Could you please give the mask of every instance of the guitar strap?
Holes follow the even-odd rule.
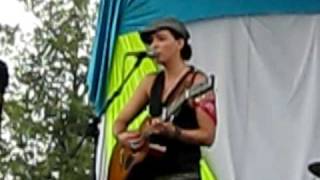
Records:
[[[152,117],[156,117],[161,115],[162,111],[162,107],[161,98],[162,93],[164,84],[164,71],[161,71],[157,76],[155,80],[154,81],[153,85],[151,89],[150,106],[150,114]]]
[[[193,66],[191,66],[189,71],[182,77],[174,88],[170,93],[164,103],[165,106],[169,105],[175,98],[176,97],[183,92],[186,88],[190,88],[191,87],[195,77],[196,73]],[[191,79],[189,75],[191,74],[192,73]]]
[[[156,117],[161,115],[163,106],[165,106],[172,101],[177,93],[177,90],[179,90],[179,92],[184,90],[185,89],[180,87],[186,87],[186,83],[185,79],[187,79],[188,76],[189,78],[189,74],[194,72],[194,68],[191,66],[189,71],[187,72],[181,77],[176,85],[170,93],[164,103],[162,101],[162,96],[164,85],[164,71],[161,71],[157,76],[155,80],[151,89],[150,106],[150,114],[152,117]],[[192,77],[191,85],[190,82],[188,83],[187,84],[191,86],[194,78],[194,74]]]

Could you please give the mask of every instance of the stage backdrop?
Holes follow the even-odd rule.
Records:
[[[214,170],[219,180],[311,180],[312,177],[307,168],[308,164],[314,161],[320,161],[320,93],[320,15],[304,16],[275,16],[228,18],[221,20],[209,20],[190,24],[191,33],[194,50],[193,62],[209,73],[214,73],[217,78],[216,88],[218,100],[218,118],[219,122],[217,139],[213,147],[204,150],[209,163]]]
[[[151,60],[144,61],[118,97],[110,105],[106,111],[107,99],[111,97],[119,87],[125,76],[133,66],[134,58],[125,56],[127,52],[142,50],[144,46],[135,32],[142,28],[151,21],[166,16],[174,16],[187,23],[192,35],[191,42],[194,52],[191,63],[196,64],[208,73],[214,73],[216,77],[216,88],[218,107],[218,127],[216,143],[211,148],[203,148],[204,157],[201,163],[204,180],[214,179],[225,180],[307,180],[313,178],[307,169],[308,164],[320,159],[319,127],[320,109],[319,102],[320,98],[317,91],[320,87],[318,78],[320,74],[319,55],[319,42],[320,18],[317,14],[320,10],[320,1],[315,0],[295,1],[285,0],[281,1],[271,0],[250,1],[242,2],[230,0],[221,1],[211,0],[201,0],[197,2],[189,0],[180,1],[176,0],[101,0],[100,4],[99,17],[88,75],[89,98],[98,116],[107,112],[101,128],[102,132],[100,137],[99,156],[97,163],[98,179],[105,179],[108,167],[108,162],[114,142],[111,131],[112,124],[119,111],[130,97],[137,84],[146,74],[158,70]],[[146,112],[137,118],[130,128],[137,128],[146,114]]]

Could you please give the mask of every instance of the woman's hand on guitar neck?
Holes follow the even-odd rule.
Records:
[[[161,120],[159,119],[161,118],[154,118],[152,119],[151,119],[148,126],[150,127],[147,127],[151,130],[152,134],[163,135],[168,137],[173,138],[176,136],[177,127],[170,122],[165,122]]]
[[[136,150],[143,146],[145,142],[145,139],[142,137],[140,132],[136,132],[126,131],[124,132],[122,132],[117,135],[118,141],[120,143],[124,146],[129,148],[133,150]]]

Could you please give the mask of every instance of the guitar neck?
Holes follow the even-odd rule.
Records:
[[[170,116],[175,116],[174,115],[175,111],[181,106],[186,99],[187,97],[185,96],[185,92],[184,94],[178,97],[177,100],[175,100],[167,109],[163,110],[166,111],[161,118],[162,122],[163,121],[167,120]],[[171,117],[172,120],[173,117]]]
[[[161,116],[161,120],[164,121],[168,120],[171,121],[173,120],[179,108],[187,99],[192,98],[201,94],[207,91],[212,88],[213,88],[214,78],[214,77],[212,74],[206,81],[194,86],[189,89],[187,89],[175,100],[166,108],[163,108],[162,114]]]

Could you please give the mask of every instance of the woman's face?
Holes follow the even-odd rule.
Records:
[[[184,44],[184,41],[181,39],[175,39],[171,32],[169,30],[163,29],[165,30],[160,30],[153,33],[151,37],[152,41],[150,45],[151,49],[154,50],[156,60],[161,64],[165,63],[170,59],[174,59],[181,58],[180,53],[180,51]]]

